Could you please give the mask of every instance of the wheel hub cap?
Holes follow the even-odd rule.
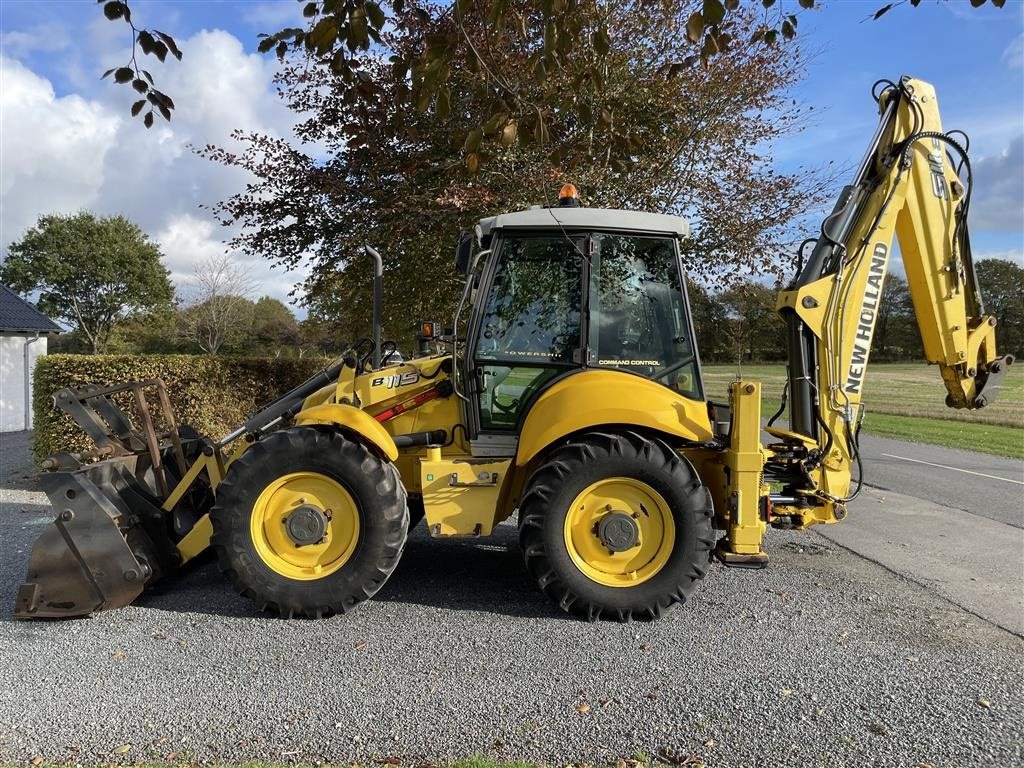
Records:
[[[566,551],[572,561],[586,577],[599,584],[611,587],[633,587],[656,576],[670,559],[676,540],[676,528],[672,510],[664,496],[647,483],[631,477],[612,476],[602,479],[581,490],[567,510],[563,531]]]
[[[316,507],[304,505],[295,509],[284,521],[287,534],[293,543],[298,547],[319,543],[325,537],[329,518],[323,511]]]
[[[624,552],[631,549],[639,544],[639,527],[631,515],[617,511],[613,511],[602,517],[598,524],[597,534],[602,543],[612,552]]]

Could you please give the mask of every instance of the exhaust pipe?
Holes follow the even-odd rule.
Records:
[[[374,347],[372,355],[372,365],[374,370],[381,368],[381,350],[382,338],[383,268],[381,256],[377,250],[368,245],[364,245],[365,253],[374,259],[372,334],[372,340]]]

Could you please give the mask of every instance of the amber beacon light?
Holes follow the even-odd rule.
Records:
[[[577,189],[573,183],[566,183],[561,188],[559,194],[559,206],[566,207],[576,207],[580,205],[579,200],[579,194]]]

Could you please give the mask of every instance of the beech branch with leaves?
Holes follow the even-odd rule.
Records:
[[[446,30],[424,33],[416,49],[391,57],[395,73],[408,79],[407,104],[421,112],[432,108],[442,119],[451,112],[450,76],[456,62],[475,71],[493,95],[479,122],[463,136],[462,156],[467,168],[476,173],[491,148],[526,139],[546,145],[554,133],[577,121],[598,119],[615,126],[609,110],[548,112],[525,96],[526,85],[516,73],[502,72],[487,53],[492,43],[509,34],[522,41],[541,41],[532,53],[528,75],[540,84],[553,73],[569,73],[580,90],[600,90],[611,45],[606,8],[594,0],[532,0],[524,7],[505,0],[455,0],[447,9],[421,0],[300,0],[307,27],[291,27],[260,35],[258,50],[282,59],[295,54],[326,64],[345,82],[353,99],[369,100],[378,97],[381,91],[366,63],[366,54],[382,45],[382,32],[391,26],[407,31],[426,24],[439,13],[453,20]],[[775,45],[796,37],[800,13],[821,8],[823,0],[695,0],[679,35],[693,46],[693,51],[665,64],[664,76],[671,78],[690,66],[706,66],[736,42],[729,30],[729,18],[743,7],[759,10],[761,16],[751,33],[751,41]],[[163,61],[169,52],[180,60],[182,54],[167,33],[136,29],[126,0],[99,0],[110,20],[125,19],[133,30],[132,59],[127,66],[108,71],[118,83],[130,83],[147,97],[131,105],[134,116],[151,104],[143,119],[147,127],[152,125],[154,108],[168,120],[174,105],[168,96],[152,88],[152,76],[136,67],[136,48]],[[664,14],[668,0],[644,0],[631,6],[628,13]],[[882,5],[874,14],[875,20],[905,2],[916,8],[922,0],[899,0]],[[629,136],[618,135],[612,153],[618,158],[628,158]],[[987,0],[969,0],[974,7],[983,6]],[[993,6],[1002,8],[1006,0],[990,0]]]
[[[123,85],[129,84],[142,97],[132,104],[131,113],[134,118],[142,114],[145,127],[150,129],[154,122],[154,109],[166,120],[170,121],[174,103],[171,98],[154,87],[154,80],[149,71],[140,67],[137,58],[139,50],[144,55],[153,55],[162,63],[169,53],[180,61],[183,55],[172,37],[158,30],[140,29],[134,24],[127,0],[97,0],[102,3],[104,16],[111,21],[124,20],[130,27],[132,34],[131,58],[125,66],[109,69],[102,76],[102,80],[112,75],[115,83]],[[148,104],[149,109],[143,113]]]

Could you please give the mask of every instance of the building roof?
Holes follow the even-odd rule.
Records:
[[[28,332],[57,333],[62,332],[62,328],[30,303],[23,299],[6,286],[0,285],[0,332]]]
[[[480,220],[479,224],[481,237],[487,237],[496,229],[544,229],[551,228],[632,231],[687,237],[690,232],[689,224],[685,219],[672,215],[614,209],[575,207],[536,207],[528,210],[498,215]]]

